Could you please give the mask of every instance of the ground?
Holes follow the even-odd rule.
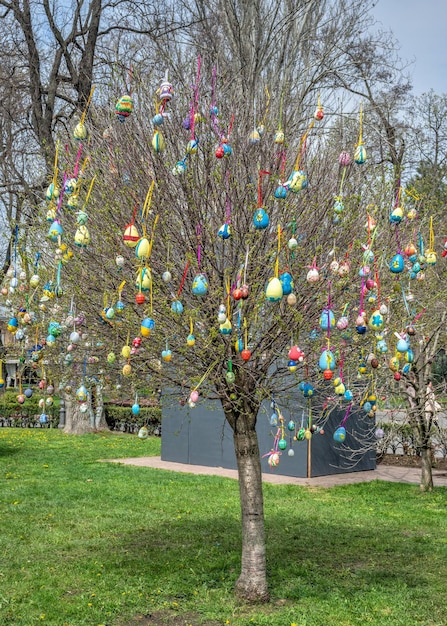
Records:
[[[382,459],[376,462],[381,463],[384,465],[388,465],[406,467],[421,467],[421,462],[420,458],[416,455],[398,455],[388,454],[384,455]],[[434,469],[443,470],[447,470],[447,458],[440,458],[435,460],[433,466]]]

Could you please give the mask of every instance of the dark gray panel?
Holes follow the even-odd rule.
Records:
[[[162,413],[162,449],[161,456],[163,460],[215,467],[236,468],[232,431],[226,420],[219,401],[200,401],[193,410],[187,405],[181,406],[178,401],[179,394],[168,393],[163,396]],[[347,435],[346,444],[349,450],[334,441],[332,436],[345,414],[346,408],[331,411],[325,427],[325,435],[314,434],[311,441],[311,477],[366,470],[375,468],[375,452],[373,444],[365,453],[365,441],[372,443],[373,422],[365,416],[361,409],[352,412],[346,424]],[[257,423],[257,431],[263,472],[298,477],[308,477],[308,444],[306,440],[293,442],[294,457],[288,456],[288,449],[282,452],[279,465],[272,469],[268,464],[268,453],[272,448],[277,428],[270,425],[270,417],[272,410],[268,401],[264,401],[259,412]],[[280,406],[286,423],[292,418],[299,426],[301,420],[303,397],[299,396],[291,397]],[[289,443],[291,435],[286,430]]]

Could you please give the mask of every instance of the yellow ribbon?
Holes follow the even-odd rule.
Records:
[[[89,199],[96,179],[96,175],[95,175],[92,180],[89,187],[85,201],[83,206],[83,210],[85,210],[86,207]]]
[[[275,269],[274,274],[276,278],[278,278],[279,272],[279,260],[281,244],[281,227],[282,226],[278,225],[278,232],[277,251],[277,255],[275,263]]]
[[[92,86],[86,105],[81,117],[80,122],[80,126],[84,125],[85,120],[88,110],[93,94],[95,90],[95,86]]]
[[[357,146],[359,146],[363,144],[363,139],[362,135],[363,127],[363,105],[364,104],[360,103],[359,118],[359,138]]]

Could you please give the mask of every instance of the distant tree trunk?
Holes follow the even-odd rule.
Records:
[[[432,461],[431,447],[425,446],[421,448],[421,475],[420,490],[426,492],[433,491]]]
[[[92,428],[95,430],[107,430],[108,426],[105,419],[104,405],[102,391],[102,386],[99,384],[93,384],[90,396],[91,400],[90,405],[90,417]]]
[[[79,403],[76,402],[72,397],[67,394],[65,398],[66,418],[66,424],[63,430],[64,433],[71,434],[82,434],[93,431],[90,421],[89,411],[84,412],[86,413],[81,412]]]
[[[241,572],[235,587],[236,594],[247,602],[268,602],[269,596],[266,574],[266,557],[261,462],[256,427],[257,410],[245,408],[244,414],[235,414],[226,407],[226,417],[233,430],[234,447],[237,462],[240,494],[242,525],[242,545]]]

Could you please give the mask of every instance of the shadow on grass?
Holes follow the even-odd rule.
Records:
[[[295,601],[303,596],[329,600],[332,594],[348,594],[351,602],[355,602],[355,595],[374,585],[383,588],[392,596],[394,588],[419,588],[423,582],[425,571],[428,575],[435,570],[430,565],[432,557],[426,543],[417,532],[404,535],[402,521],[398,519],[381,521],[380,532],[372,519],[370,524],[343,521],[339,524],[328,518],[315,521],[296,513],[285,518],[279,513],[268,516],[266,523],[268,576],[272,597]],[[239,521],[230,515],[204,520],[175,519],[118,536],[118,541],[113,551],[115,560],[125,576],[137,573],[151,581],[153,588],[160,587],[174,598],[189,597],[198,589],[217,589],[231,593],[240,569],[241,529]]]
[[[3,442],[1,443],[0,444],[0,457],[3,457],[12,456],[16,454],[21,451],[18,448],[10,446]]]

